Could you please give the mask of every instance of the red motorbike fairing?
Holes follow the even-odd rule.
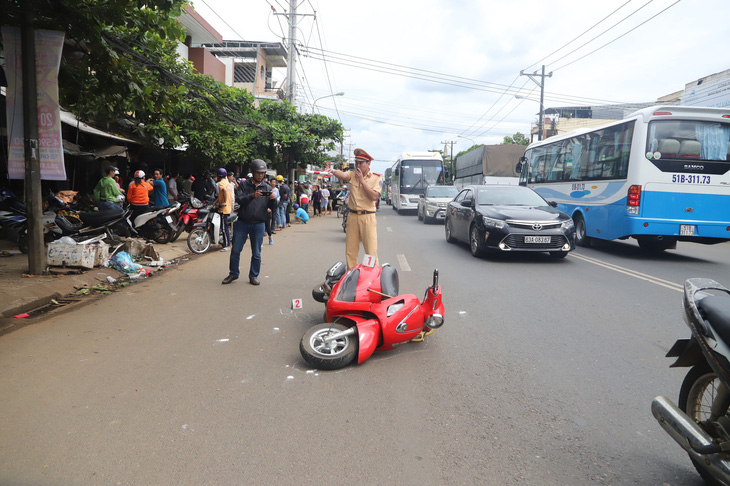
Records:
[[[375,319],[368,319],[357,322],[358,338],[359,342],[358,351],[358,364],[361,364],[371,356],[377,347],[380,339],[380,323]]]

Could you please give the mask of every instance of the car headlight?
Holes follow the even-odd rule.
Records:
[[[438,207],[438,204],[434,202],[428,201],[427,204],[428,207],[433,209]]]
[[[568,219],[561,224],[561,228],[566,231],[573,231],[574,229],[574,223],[572,219]]]
[[[483,217],[483,222],[485,226],[493,228],[502,229],[506,227],[506,223],[504,221],[486,217]]]

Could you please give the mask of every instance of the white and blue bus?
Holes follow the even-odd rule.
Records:
[[[407,211],[411,211],[416,214],[418,207],[419,196],[425,194],[425,190],[429,185],[444,184],[444,175],[443,160],[439,152],[407,152],[400,155],[396,162],[392,167],[390,184],[391,192],[390,198],[393,208],[401,214]]]
[[[654,250],[674,249],[678,241],[712,244],[730,240],[730,109],[680,106],[658,106],[640,110],[621,120],[593,129],[584,129],[556,136],[530,145],[523,156],[520,184],[530,186],[548,200],[557,202],[559,209],[572,216],[576,227],[576,244],[589,247],[592,238],[607,240],[635,238],[643,249]]]

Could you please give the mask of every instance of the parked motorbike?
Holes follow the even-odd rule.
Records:
[[[205,207],[197,210],[199,221],[193,224],[193,229],[189,233],[187,242],[190,250],[197,254],[206,253],[212,244],[219,244],[223,239],[223,220],[222,216],[216,209],[216,205],[210,204]],[[229,217],[229,225],[233,225],[238,219],[237,209],[239,204],[234,204],[234,210]]]
[[[152,240],[158,243],[168,243],[171,239],[178,229],[172,215],[178,211],[180,207],[180,203],[176,202],[171,205],[166,207],[161,207],[151,206],[143,211],[131,211],[131,213],[127,218],[128,225],[134,235]]]
[[[665,356],[677,359],[670,367],[690,367],[681,387],[678,405],[662,395],[652,401],[652,413],[665,431],[686,451],[701,477],[710,485],[730,485],[730,290],[711,279],[694,278],[686,281],[684,287],[684,319],[691,331],[691,338],[678,340]]]
[[[349,212],[349,207],[345,204],[342,213],[342,223],[343,232],[347,233],[346,232],[347,223]]]
[[[113,210],[94,212],[81,212],[71,209],[68,205],[70,201],[57,195],[51,194],[47,200],[47,208],[43,214],[43,221],[44,241],[50,242],[67,236],[79,241],[102,234],[111,240],[115,240],[117,230],[123,227],[124,221],[129,212],[125,210]],[[29,248],[27,224],[25,218],[25,207],[15,205],[15,209],[18,213],[18,217],[23,216],[22,224],[18,229],[18,247],[22,253],[28,253]]]
[[[198,210],[203,207],[203,203],[195,197],[182,192],[180,198],[181,206],[177,214],[172,217],[177,229],[175,233],[170,241],[172,242],[178,239],[182,232],[187,231],[189,234],[198,220]]]
[[[398,275],[395,268],[387,264],[380,266],[357,265],[345,273],[343,262],[338,262],[329,269],[324,282],[312,292],[315,299],[326,303],[325,323],[315,325],[306,332],[300,342],[300,354],[311,365],[321,369],[337,369],[347,366],[357,358],[357,363],[361,364],[375,352],[389,350],[412,341],[418,342],[444,324],[444,311],[441,288],[438,283],[438,270],[434,270],[432,285],[427,288],[423,300],[412,294],[398,295]],[[339,274],[339,280],[331,285]]]

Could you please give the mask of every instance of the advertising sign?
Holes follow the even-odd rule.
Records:
[[[65,33],[45,30],[35,30],[36,72],[37,94],[38,141],[41,179],[48,180],[66,180],[61,130],[61,123],[58,98],[58,75]],[[6,58],[7,95],[6,102],[6,111],[8,126],[8,144],[9,148],[8,175],[9,179],[25,179],[25,157],[23,117],[23,95],[21,49],[21,31],[18,27],[2,26],[2,32]]]

